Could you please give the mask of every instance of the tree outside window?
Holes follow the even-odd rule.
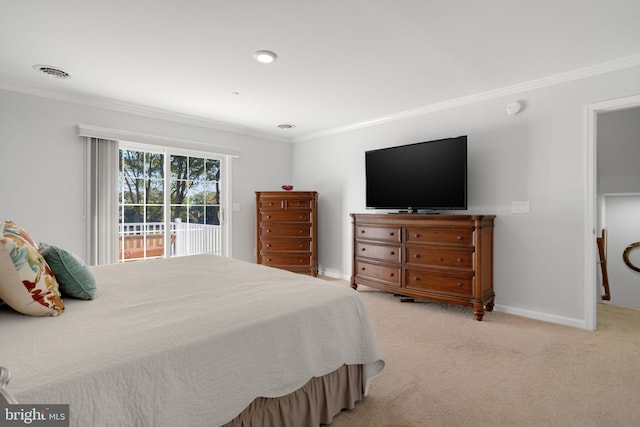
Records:
[[[178,218],[183,222],[214,225],[220,225],[220,160],[182,156],[171,156],[171,210],[173,218]]]
[[[165,227],[164,221],[165,209],[169,209],[172,237],[172,245],[176,238],[181,240],[177,247],[181,254],[189,254],[207,252],[219,247],[219,238],[201,237],[212,230],[204,231],[200,230],[197,238],[190,225],[208,227],[220,226],[220,174],[221,164],[220,160],[201,157],[169,155],[169,170],[165,172],[165,154],[128,149],[121,149],[119,171],[119,216],[121,245],[120,250],[120,260],[163,255],[163,251],[157,252],[162,243]],[[165,206],[165,179],[168,175],[169,205]],[[219,236],[219,230],[215,230],[215,236]],[[152,245],[154,250],[150,251]]]

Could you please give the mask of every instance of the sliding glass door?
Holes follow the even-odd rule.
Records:
[[[142,147],[136,144],[121,143],[119,169],[119,222],[118,233],[120,262],[172,256],[180,256],[207,253],[227,256],[225,241],[227,234],[223,215],[225,211],[223,192],[224,187],[223,176],[224,158],[193,152],[174,152],[164,148],[155,150],[151,147]]]

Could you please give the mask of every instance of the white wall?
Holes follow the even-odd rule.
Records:
[[[349,212],[365,212],[364,187],[364,150],[465,134],[469,137],[469,212],[496,214],[494,265],[497,309],[574,326],[585,327],[585,274],[584,247],[595,242],[585,240],[585,180],[586,172],[585,105],[640,93],[640,69],[636,67],[519,93],[512,96],[488,100],[297,143],[293,153],[293,184],[319,191],[319,259],[321,270],[327,274],[348,278],[351,273],[351,234]],[[506,104],[517,99],[525,101],[527,107],[518,116],[506,116]],[[530,201],[530,214],[510,214],[511,201]]]
[[[77,135],[76,125],[80,123],[108,128],[239,148],[242,157],[233,160],[233,174],[232,203],[240,204],[240,211],[233,213],[232,257],[254,261],[255,231],[255,190],[279,190],[280,184],[291,181],[291,144],[235,134],[217,130],[104,109],[91,107],[9,91],[0,90],[0,220],[12,219],[31,233],[34,239],[58,245],[79,254],[85,255],[84,194],[84,139]]]
[[[611,193],[640,193],[640,108],[628,108],[599,114],[597,120],[598,191],[600,194]]]

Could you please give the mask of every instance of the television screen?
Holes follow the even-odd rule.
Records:
[[[414,213],[420,210],[467,210],[467,136],[456,137],[368,151],[365,152],[366,190],[366,207],[372,209],[405,209]]]

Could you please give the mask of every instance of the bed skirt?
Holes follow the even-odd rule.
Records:
[[[252,426],[271,427],[284,427],[317,426],[331,423],[336,415],[343,409],[353,409],[355,403],[363,398],[362,370],[361,365],[344,365],[339,369],[321,377],[315,377],[298,390],[284,396],[276,398],[268,398],[260,397],[256,399],[236,417],[223,427],[248,427]]]

